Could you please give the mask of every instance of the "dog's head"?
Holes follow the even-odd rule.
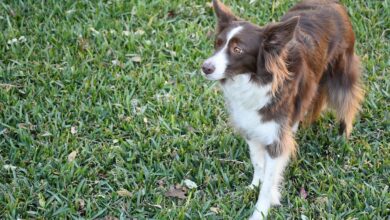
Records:
[[[283,22],[270,24],[264,27],[260,27],[243,20],[234,15],[228,7],[223,4],[218,0],[213,0],[213,7],[218,20],[215,41],[215,53],[203,63],[202,70],[208,79],[213,80],[221,80],[234,77],[239,74],[250,73],[268,82],[273,82],[273,91],[276,90],[280,81],[288,77],[288,72],[286,64],[286,46],[293,38],[295,29],[300,17],[293,17]]]

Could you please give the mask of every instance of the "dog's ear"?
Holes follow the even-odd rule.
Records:
[[[218,19],[218,28],[217,26],[218,32],[219,32],[225,28],[233,21],[235,21],[239,19],[233,14],[229,8],[218,0],[213,0],[213,7],[216,15]]]
[[[257,71],[267,75],[272,75],[272,94],[275,95],[278,90],[286,79],[289,79],[290,75],[287,66],[287,50],[286,45],[291,41],[294,36],[295,29],[299,21],[299,17],[297,16],[289,19],[283,22],[276,23],[268,25],[264,28],[262,45],[260,49],[257,64]]]
[[[286,45],[293,38],[296,27],[299,21],[299,16],[295,16],[285,21],[272,24],[269,25],[265,27],[264,34],[263,46],[264,50],[268,51],[269,52],[275,52],[279,53]]]

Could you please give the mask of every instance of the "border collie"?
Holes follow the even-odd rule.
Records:
[[[354,52],[354,33],[345,8],[336,0],[308,0],[300,2],[288,11],[281,21],[263,26],[257,26],[234,15],[229,8],[217,0],[213,0],[213,7],[218,20],[216,33],[214,54],[203,63],[202,70],[207,79],[220,81],[233,126],[245,138],[250,150],[250,155],[254,170],[251,186],[256,188],[261,181],[261,188],[254,212],[250,219],[263,219],[271,206],[280,204],[281,195],[279,189],[284,169],[296,149],[294,134],[301,121],[309,123],[317,119],[326,104],[335,110],[340,126],[339,132],[347,137],[350,135],[354,118],[360,108],[363,98],[363,92],[360,81],[361,75],[359,58]]]

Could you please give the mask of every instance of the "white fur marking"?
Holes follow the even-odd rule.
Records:
[[[259,186],[260,181],[263,182],[264,178],[265,158],[265,150],[264,146],[255,141],[247,140],[250,150],[250,156],[254,170],[253,178],[250,185],[251,189]]]
[[[225,77],[225,73],[228,63],[227,53],[228,45],[230,41],[237,33],[243,29],[243,27],[239,26],[234,28],[227,34],[227,39],[225,44],[221,50],[213,56],[207,59],[205,62],[208,62],[215,66],[215,69],[213,73],[206,75],[207,78],[211,80],[219,80],[224,78]]]
[[[250,80],[250,74],[240,74],[230,79],[228,79],[222,86],[227,104],[229,109],[231,118],[234,126],[248,138],[248,139],[255,140],[265,146],[273,142],[278,139],[278,134],[280,125],[274,121],[262,122],[261,120],[261,116],[258,111],[267,104],[271,99],[269,93],[271,90],[271,83],[264,86],[260,86]]]
[[[279,188],[279,184],[281,180],[284,169],[288,162],[289,158],[287,154],[282,155],[279,157],[273,159],[266,153],[265,160],[266,164],[265,170],[264,181],[261,188],[258,200],[256,204],[254,213],[250,218],[250,220],[255,220],[264,219],[265,216],[267,216],[269,208],[274,204],[279,204],[280,195]]]
[[[298,129],[299,125],[299,122],[297,122],[293,125],[292,129],[293,133],[296,133]]]

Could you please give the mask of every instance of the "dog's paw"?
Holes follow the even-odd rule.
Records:
[[[261,182],[260,178],[253,178],[253,181],[252,179],[250,186],[251,184],[254,188],[258,188],[260,184],[260,180]]]
[[[271,193],[271,205],[275,206],[279,206],[282,204],[280,203],[281,193],[277,190],[272,190]]]
[[[255,185],[251,183],[251,184],[246,186],[246,189],[251,190],[251,191],[257,189],[259,185]]]
[[[261,213],[257,211],[255,211],[249,219],[250,220],[261,220],[265,219],[264,215]]]
[[[269,198],[260,198],[258,202],[256,203],[254,211],[252,215],[249,219],[252,220],[261,220],[266,219],[270,206],[271,206]]]

